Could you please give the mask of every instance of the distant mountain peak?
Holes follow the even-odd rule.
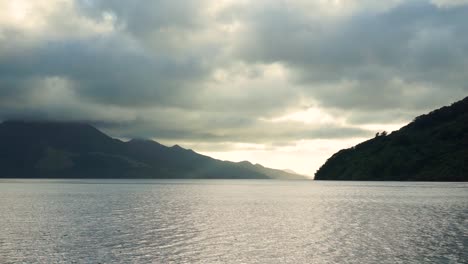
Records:
[[[130,143],[142,143],[151,142],[152,140],[144,138],[133,138],[128,141]]]
[[[197,153],[191,150],[185,149],[178,145],[168,147],[149,139],[135,138],[125,142],[112,138],[90,125],[82,122],[40,121],[23,121],[11,120],[0,123],[0,177],[56,178],[70,177],[77,178],[218,178],[241,179],[295,179],[295,175],[267,168],[260,169],[248,162],[240,164],[217,160]]]
[[[289,169],[283,169],[283,171],[294,174],[299,174],[293,170]]]

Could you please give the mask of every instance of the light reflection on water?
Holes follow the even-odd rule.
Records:
[[[132,262],[137,263],[371,263],[468,263],[468,183],[330,182],[249,180],[0,180],[0,263],[55,263],[59,262],[98,263]]]

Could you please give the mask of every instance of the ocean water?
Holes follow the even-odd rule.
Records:
[[[468,263],[468,183],[336,182],[250,180],[0,180],[0,263]]]

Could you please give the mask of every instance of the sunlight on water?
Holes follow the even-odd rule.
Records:
[[[54,263],[58,262],[111,263],[119,262],[152,263],[330,263],[466,263],[468,256],[468,183],[381,183],[245,180],[70,180],[0,180],[0,263]]]

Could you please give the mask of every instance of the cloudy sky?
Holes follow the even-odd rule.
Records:
[[[397,129],[418,115],[468,96],[468,0],[460,0],[201,0],[0,0],[0,119],[75,120],[90,122],[114,137],[127,138],[152,138],[167,145],[177,144],[217,158],[239,161],[248,160],[272,167],[313,175],[320,165],[335,152],[372,137],[378,131]]]

